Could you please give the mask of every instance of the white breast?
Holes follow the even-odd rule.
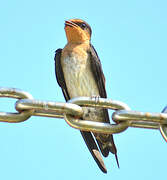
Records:
[[[99,95],[99,91],[96,83],[93,76],[92,72],[90,68],[90,64],[89,59],[85,60],[77,57],[71,56],[68,57],[62,60],[62,66],[64,74],[64,76],[66,84],[70,98],[81,96],[88,96],[90,97],[96,95],[96,96]]]

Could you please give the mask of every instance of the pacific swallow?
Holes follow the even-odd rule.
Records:
[[[55,68],[56,78],[58,83],[61,88],[66,101],[70,100],[71,98],[83,96],[90,97],[96,96],[98,97],[107,98],[105,86],[105,78],[102,69],[101,63],[97,53],[95,49],[91,43],[91,37],[92,31],[90,25],[84,21],[80,19],[72,19],[65,21],[65,30],[67,39],[67,43],[63,49],[57,49],[55,56]],[[108,134],[104,134],[81,131],[84,140],[89,150],[97,164],[102,171],[102,172],[107,173],[107,170],[103,161],[100,151],[104,157],[108,156],[109,152],[115,154],[116,160],[119,168],[119,165],[117,155],[117,151],[116,147],[114,143],[113,136]],[[83,107],[84,113],[82,120],[86,120],[109,123],[109,117],[107,109],[97,108]]]

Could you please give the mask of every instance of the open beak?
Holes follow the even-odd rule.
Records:
[[[73,23],[72,21],[66,20],[65,23],[65,27],[68,26],[73,27],[77,27],[77,24]]]

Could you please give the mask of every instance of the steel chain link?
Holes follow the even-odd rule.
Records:
[[[6,88],[2,87],[0,90],[0,97],[5,97],[18,99],[15,104],[16,113],[4,112],[0,112],[0,122],[4,122],[15,123],[24,121],[28,119],[32,116],[40,116],[58,118],[64,118],[67,123],[72,127],[80,130],[111,134],[123,132],[125,130],[129,127],[133,127],[153,129],[159,129],[163,137],[167,142],[167,105],[161,113],[154,113],[146,112],[132,111],[129,106],[122,102],[109,99],[100,98],[82,97],[74,98],[70,100],[66,103],[60,102],[56,102],[44,101],[33,99],[32,95],[24,91],[18,89],[12,88]],[[87,107],[104,108],[114,110],[113,115],[112,113],[112,118],[115,124],[104,123],[81,120],[83,113],[82,106]]]

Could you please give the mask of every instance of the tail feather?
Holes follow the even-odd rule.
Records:
[[[109,152],[113,153],[115,156],[116,161],[118,166],[118,168],[120,168],[117,154],[117,150],[115,145],[114,142],[113,135],[96,134],[95,134],[94,134],[96,138],[96,140],[100,149],[100,150],[104,157],[107,157],[109,154]]]
[[[91,133],[90,132],[82,131],[81,132],[81,133],[86,144],[89,150],[97,164],[102,171],[102,172],[107,173],[107,170],[105,166],[104,162],[97,146]]]
[[[115,156],[118,168],[120,168],[118,158],[117,153],[115,153]]]
[[[104,148],[103,143],[101,143],[101,141],[96,138],[97,143],[103,156],[106,157],[109,155],[109,151],[108,148]]]

